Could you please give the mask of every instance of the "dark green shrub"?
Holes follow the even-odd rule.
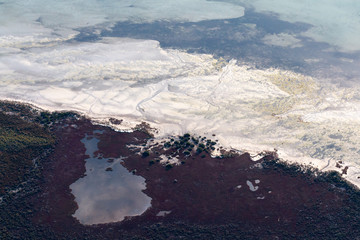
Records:
[[[142,153],[142,157],[145,158],[149,156],[151,154],[147,151],[145,151]]]

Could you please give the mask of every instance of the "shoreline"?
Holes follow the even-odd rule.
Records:
[[[248,146],[237,149],[226,143],[227,141],[221,138],[221,136],[216,136],[221,146],[226,150],[235,150],[243,153],[247,152],[255,159],[264,152],[276,151],[279,159],[290,164],[304,165],[306,167],[312,167],[317,169],[322,172],[335,171],[341,174],[343,179],[360,189],[360,177],[356,175],[360,170],[353,167],[352,165],[350,171],[348,166],[342,166],[341,161],[337,161],[330,159],[327,161],[322,160],[305,156],[292,156],[284,151],[269,146],[265,146],[249,144],[243,144]],[[151,134],[153,134],[156,139],[160,140],[168,138],[172,136],[181,135],[186,133],[180,128],[172,131],[174,134],[165,133],[165,131],[159,131],[159,124],[152,122],[148,122],[143,119],[136,120],[135,117],[131,117],[118,115],[116,116],[107,114],[101,115],[90,114],[79,110],[70,109],[66,108],[45,106],[32,102],[7,98],[0,100],[1,102],[5,102],[19,104],[33,108],[39,111],[58,112],[74,112],[87,118],[94,124],[112,128],[113,130],[121,132],[131,132],[140,124],[145,123],[150,124]],[[201,135],[211,138],[215,134],[210,133],[204,134],[203,132]],[[115,124],[111,122],[115,122],[120,124]],[[346,174],[344,174],[344,168]]]
[[[351,233],[349,226],[355,226],[358,221],[360,191],[335,172],[324,173],[310,167],[281,161],[277,157],[276,152],[265,152],[255,160],[249,153],[227,152],[221,148],[213,137],[185,134],[159,140],[149,135],[146,131],[149,126],[145,124],[130,132],[115,131],[111,127],[95,124],[88,118],[78,115],[64,114],[65,118],[50,118],[51,123],[46,127],[57,139],[56,145],[50,155],[41,161],[39,168],[42,174],[22,190],[6,197],[0,207],[0,217],[10,211],[12,215],[25,217],[21,224],[21,232],[35,231],[39,238],[83,238],[89,234],[95,239],[131,239],[135,236],[157,239],[168,239],[168,236],[184,236],[188,238],[196,236],[200,239],[208,239],[209,234],[219,238],[241,236],[256,236],[263,238],[274,236],[305,236],[309,240],[323,235],[322,229],[335,228],[343,236],[355,236],[357,231]],[[82,225],[74,214],[80,207],[76,196],[70,187],[74,182],[87,176],[85,166],[88,155],[83,139],[90,134],[96,134],[98,150],[94,153],[94,161],[106,164],[97,170],[107,177],[118,173],[115,167],[107,172],[107,167],[112,164],[121,164],[129,173],[145,178],[146,188],[143,192],[151,199],[151,205],[144,213],[117,221],[90,225]],[[30,108],[16,105],[12,113],[22,113],[25,117]],[[219,148],[223,156],[217,157],[211,156],[210,150]],[[112,196],[112,191],[105,191],[103,197]],[[14,225],[11,221],[6,221],[8,230]],[[40,113],[28,112],[35,117],[28,120],[35,119]],[[3,105],[11,111],[11,105]],[[114,161],[121,158],[123,162]],[[37,189],[36,193],[29,189]],[[350,216],[350,220],[342,220]],[[331,236],[330,232],[324,236]],[[223,230],[217,231],[220,226]]]

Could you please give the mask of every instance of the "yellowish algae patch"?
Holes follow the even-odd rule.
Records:
[[[282,91],[288,94],[288,96],[262,100],[258,104],[254,106],[256,110],[263,112],[273,115],[278,115],[286,113],[298,107],[303,104],[309,105],[309,100],[316,101],[317,97],[317,93],[319,89],[318,85],[312,77],[292,72],[287,71],[283,71],[276,69],[270,69],[263,72],[263,75],[266,79],[277,87]]]
[[[290,95],[311,94],[318,89],[318,85],[314,80],[312,77],[292,72],[276,70],[272,71],[274,72],[269,72],[266,76],[270,82],[271,82],[281,89],[281,90],[290,94]]]
[[[276,99],[271,101],[263,100],[254,106],[254,108],[265,113],[273,115],[279,115],[287,112],[292,109],[295,103],[296,103],[296,99],[292,96],[288,96],[290,97],[285,97]]]
[[[213,64],[214,68],[218,71],[220,71],[229,63],[223,58],[221,57],[217,59],[214,59]]]

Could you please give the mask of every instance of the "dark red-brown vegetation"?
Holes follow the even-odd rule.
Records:
[[[342,180],[338,173],[320,173],[313,169],[306,169],[279,161],[275,153],[264,153],[263,158],[256,162],[252,161],[248,153],[224,152],[222,156],[214,158],[209,154],[213,148],[218,148],[216,141],[188,134],[173,138],[156,145],[145,145],[152,137],[145,131],[149,126],[141,125],[132,133],[118,132],[106,127],[93,125],[89,120],[75,115],[67,115],[55,116],[47,114],[28,116],[26,121],[38,124],[51,133],[57,141],[51,153],[40,158],[38,169],[27,175],[28,182],[18,194],[5,194],[0,207],[0,239],[7,239],[360,239],[360,195],[358,190]],[[104,130],[96,135],[100,141],[98,145],[100,154],[107,158],[127,157],[122,164],[130,171],[145,178],[147,186],[145,193],[152,198],[152,206],[140,216],[128,218],[121,222],[89,226],[83,226],[72,215],[78,207],[68,186],[85,174],[85,148],[80,140],[95,130]],[[179,158],[180,164],[160,163],[160,155]],[[250,191],[247,181],[258,187],[256,191]],[[170,211],[166,216],[156,216],[161,211]]]

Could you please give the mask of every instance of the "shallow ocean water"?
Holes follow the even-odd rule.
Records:
[[[356,0],[336,1],[262,1],[233,0],[223,1],[137,1],[60,1],[52,2],[16,0],[3,2],[0,7],[3,13],[0,18],[0,99],[11,99],[28,102],[52,110],[77,110],[99,120],[114,116],[124,119],[123,128],[128,128],[142,121],[146,121],[159,129],[158,137],[189,132],[205,135],[216,134],[224,147],[253,152],[277,149],[281,157],[286,160],[310,164],[325,170],[349,168],[345,177],[355,184],[359,184],[360,168],[360,103],[359,99],[360,67],[360,6]],[[338,161],[344,162],[340,168],[335,167]]]

